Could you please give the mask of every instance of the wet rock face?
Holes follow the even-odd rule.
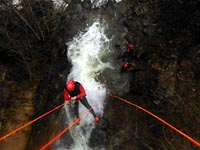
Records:
[[[156,1],[152,2],[144,1],[130,2],[130,3],[127,15],[127,19],[125,23],[129,32],[128,33],[127,40],[136,44],[136,49],[142,52],[141,59],[135,64],[144,69],[143,75],[145,77],[143,78],[139,75],[138,75],[141,80],[134,79],[133,85],[134,85],[132,90],[137,90],[136,84],[140,85],[144,85],[144,78],[148,78],[147,76],[151,76],[151,73],[156,71],[158,73],[153,78],[154,82],[152,81],[153,84],[146,84],[146,86],[154,85],[163,92],[157,92],[162,94],[168,85],[164,83],[167,81],[173,84],[173,87],[169,87],[169,89],[165,92],[167,97],[167,98],[174,95],[173,92],[175,89],[177,79],[177,75],[181,67],[182,62],[184,62],[190,59],[195,61],[190,62],[195,66],[197,65],[198,58],[194,58],[194,55],[198,55],[198,43],[200,39],[197,35],[199,32],[199,11],[197,8],[199,4],[199,1],[195,2],[181,1],[172,1]],[[190,73],[195,76],[198,74]],[[158,94],[154,93],[154,95],[160,95]],[[199,71],[195,71],[196,73]]]
[[[183,0],[184,1],[161,1],[160,6],[161,6],[160,9],[161,12],[160,17],[160,22],[162,26],[163,33],[167,35],[164,36],[169,37],[170,35],[170,39],[172,39],[182,32],[184,33],[188,32],[189,33],[193,36],[197,38],[197,34],[199,33],[199,21],[200,13],[198,9],[199,3],[199,1],[191,2]],[[196,31],[197,33],[194,32]]]
[[[200,131],[196,125],[191,128],[191,121],[198,125],[199,121],[200,115],[193,115],[200,112],[198,100],[199,100],[198,88],[200,84],[198,77],[200,73],[198,67],[200,62],[199,59],[199,43],[200,39],[198,35],[200,30],[199,27],[199,11],[197,7],[200,3],[199,1],[194,2],[184,1],[167,1],[129,1],[128,12],[127,10],[126,18],[123,22],[128,31],[128,33],[126,37],[128,42],[133,42],[136,46],[136,50],[141,51],[141,56],[136,62],[136,68],[141,68],[141,71],[134,75],[132,78],[130,86],[130,92],[123,97],[146,108],[165,119],[178,128],[184,130],[193,137],[199,140],[198,135]],[[134,114],[134,108],[128,110],[126,104],[113,105],[113,103],[109,103],[109,110],[105,110],[105,116],[108,118],[111,125],[108,134],[108,140],[107,149],[115,149],[119,148],[124,149],[130,147],[138,149],[154,149],[158,148],[163,149],[170,149],[173,147],[176,149],[194,149],[195,145],[181,137],[177,137],[175,132],[170,130],[169,128],[163,129],[159,125],[159,123],[154,120],[149,116],[145,117],[141,114]],[[137,136],[133,138],[136,140],[135,143],[123,139],[127,139],[122,135],[129,135],[129,138],[133,137],[133,130],[137,128],[136,124],[141,126],[137,131]],[[127,123],[122,120],[120,118],[122,112],[127,111],[129,120]],[[162,143],[167,140],[173,143],[160,145],[159,143]],[[116,141],[124,143],[115,147]],[[133,124],[131,128],[132,135],[130,133],[130,124]],[[184,142],[184,147],[181,146],[180,142]],[[137,116],[140,119],[132,119]],[[116,113],[116,109],[121,111]],[[126,123],[126,128],[122,126]],[[115,136],[119,134],[122,137]],[[159,135],[160,138],[155,138]],[[121,105],[125,106],[123,109]],[[137,138],[141,140],[136,141]],[[113,116],[118,116],[118,118]]]
[[[33,102],[36,87],[35,86],[30,84],[26,86],[26,81],[24,81],[19,85],[15,80],[14,82],[12,78],[9,77],[10,73],[11,75],[12,69],[7,67],[8,66],[0,65],[0,77],[1,75],[0,84],[1,84],[0,91],[0,137],[2,137],[6,135],[17,128],[26,123],[33,114],[34,111]],[[1,140],[0,149],[5,150],[11,150],[16,149],[16,147],[19,149],[25,149],[26,144],[28,139],[27,138],[31,131],[31,127],[27,127],[27,128],[22,131],[24,132],[19,132],[10,136],[6,139],[2,141]],[[31,86],[31,88],[28,87]]]
[[[60,59],[55,59],[53,63],[48,67],[50,67],[49,74],[41,74],[43,75],[39,81],[37,85],[37,90],[35,95],[34,102],[35,113],[33,117],[34,118],[35,118],[51,110],[57,106],[58,106],[64,102],[63,95],[63,90],[65,86],[66,78],[66,76],[69,72],[70,64],[68,64],[66,59],[65,56],[61,56],[63,57],[55,57]],[[46,141],[48,141],[54,136],[58,133],[61,126],[64,126],[65,123],[63,119],[64,113],[64,111],[59,109],[59,110],[55,111],[46,117],[43,118],[34,123],[32,127],[32,131],[26,146],[26,149],[38,149],[42,147],[42,146],[46,144]],[[37,143],[37,145],[34,144]]]

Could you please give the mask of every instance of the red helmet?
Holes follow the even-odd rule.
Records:
[[[123,68],[125,69],[128,68],[128,63],[127,62],[123,64]]]
[[[73,91],[75,88],[75,81],[73,80],[69,80],[66,86],[69,91]]]
[[[131,49],[133,49],[133,44],[130,44],[129,47]]]

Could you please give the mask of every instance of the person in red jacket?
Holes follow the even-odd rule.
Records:
[[[128,62],[132,61],[135,56],[134,44],[133,46],[133,44],[129,44],[127,51],[124,52],[123,55],[118,57],[118,58],[123,60],[124,61],[128,61]]]
[[[95,113],[93,109],[88,102],[87,97],[86,99],[86,94],[85,90],[82,85],[82,84],[78,82],[73,80],[69,80],[64,89],[64,99],[68,101],[74,101],[74,111],[77,118],[78,119],[77,124],[81,123],[80,122],[79,113],[79,101],[88,109],[89,109],[93,116],[96,122],[100,121],[99,120],[99,118]]]
[[[132,72],[134,70],[133,66],[129,63],[128,62],[124,62],[121,69],[121,72]]]

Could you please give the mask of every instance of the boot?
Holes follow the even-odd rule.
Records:
[[[98,116],[97,116],[94,118],[96,122],[100,122],[98,121],[100,120]]]

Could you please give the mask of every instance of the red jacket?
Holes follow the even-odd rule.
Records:
[[[86,94],[85,90],[82,85],[78,82],[75,82],[75,87],[74,91],[71,92],[66,89],[68,88],[64,88],[64,99],[68,101],[69,101],[72,99],[70,98],[76,96],[77,98],[78,99],[84,96],[86,96]]]

